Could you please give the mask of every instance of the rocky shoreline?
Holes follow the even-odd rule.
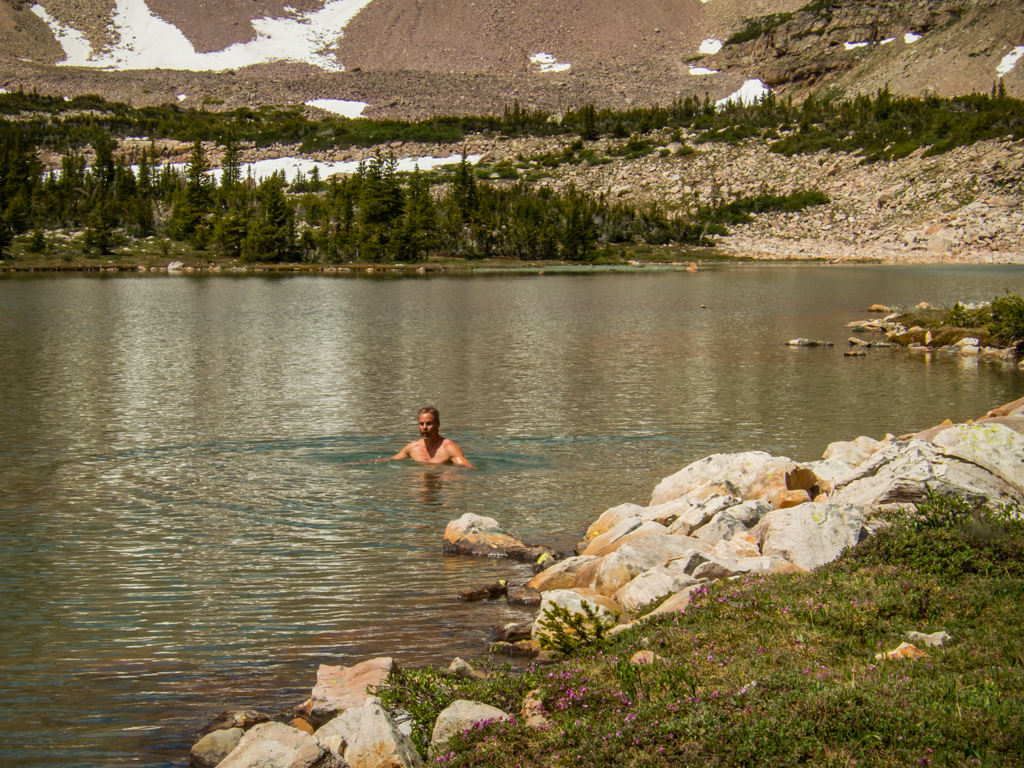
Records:
[[[538,663],[559,661],[551,649],[551,613],[575,617],[582,632],[602,627],[614,635],[665,614],[680,614],[715,581],[805,573],[834,560],[845,549],[862,542],[934,494],[962,496],[991,508],[1024,504],[1024,401],[1023,397],[964,424],[944,423],[917,433],[878,440],[866,437],[829,444],[822,460],[804,464],[760,451],[708,456],[661,480],[647,505],[626,503],[607,510],[590,526],[572,557],[521,542],[502,528],[496,520],[469,514],[447,525],[443,546],[449,554],[538,560],[536,576],[520,589],[498,582],[464,599],[494,599],[506,595],[539,606],[538,621],[517,629],[506,628],[506,639],[491,650],[535,656]],[[377,658],[349,667],[321,665],[309,700],[274,719],[257,711],[226,712],[214,721],[189,755],[195,768],[254,768],[258,766],[374,768],[423,765],[424,759],[411,739],[411,724],[396,721],[375,694],[398,669],[391,658]],[[442,711],[434,724],[430,754],[454,734],[513,716],[484,703],[458,700]],[[911,641],[876,658],[915,658],[924,654],[918,646],[942,645],[943,633],[912,633]],[[529,726],[546,726],[541,700],[529,693],[516,716]],[[465,678],[484,675],[457,658],[445,674]],[[657,654],[641,649],[630,659],[633,664],[654,664]]]

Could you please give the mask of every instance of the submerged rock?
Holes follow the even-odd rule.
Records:
[[[452,554],[465,554],[496,557],[508,557],[521,560],[536,560],[544,554],[557,559],[562,558],[562,554],[548,547],[540,545],[528,545],[507,533],[495,519],[468,513],[457,520],[450,521],[444,534],[444,552]]]

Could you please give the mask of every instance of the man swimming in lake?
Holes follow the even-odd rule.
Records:
[[[421,439],[410,443],[391,459],[396,460],[410,458],[419,462],[434,464],[453,464],[471,469],[475,468],[469,461],[455,442],[439,435],[440,419],[437,409],[429,406],[421,409],[418,415],[418,423]]]

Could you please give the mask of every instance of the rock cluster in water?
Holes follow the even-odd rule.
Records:
[[[574,556],[566,559],[546,547],[525,545],[491,519],[468,514],[449,524],[445,536],[445,551],[485,556],[543,557],[545,567],[519,592],[534,593],[540,606],[536,622],[502,627],[499,650],[536,656],[548,630],[543,619],[554,605],[573,613],[608,618],[613,634],[660,614],[685,611],[693,594],[711,582],[747,574],[801,574],[829,562],[885,524],[881,513],[910,509],[931,493],[958,494],[988,505],[1024,504],[1024,397],[990,412],[976,422],[946,423],[914,434],[877,440],[867,437],[829,444],[822,460],[805,464],[759,451],[707,456],[660,481],[646,506],[629,503],[611,507],[590,525]],[[255,711],[228,712],[217,718],[189,755],[195,768],[343,768],[410,768],[424,764],[404,724],[395,722],[372,693],[396,667],[391,658],[377,658],[349,667],[320,665],[311,698],[292,711],[290,723],[275,722]],[[482,703],[459,700],[440,713],[433,730],[431,753],[455,733],[485,722],[509,719],[509,714]],[[535,695],[525,698],[520,715],[527,724],[540,727],[546,722]],[[483,676],[463,660],[455,658],[448,673],[462,677]],[[948,636],[913,633],[910,639],[928,646],[941,644]],[[643,651],[632,660],[635,664],[656,663],[655,655]],[[921,651],[907,643],[892,654],[911,655]]]

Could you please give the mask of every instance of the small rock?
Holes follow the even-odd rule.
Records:
[[[492,641],[515,642],[521,640],[528,639],[531,635],[533,621],[528,622],[510,623],[495,628],[492,634]]]
[[[541,545],[528,545],[504,531],[495,519],[467,513],[460,518],[449,522],[444,535],[444,552],[451,554],[465,554],[495,557],[508,557],[516,559],[535,561],[544,553],[561,560],[561,553]]]
[[[869,312],[888,313],[892,312],[890,308],[884,305],[880,304],[874,304],[866,310]]]
[[[630,659],[630,663],[636,665],[651,665],[664,660],[659,656],[650,650],[638,650]]]
[[[833,346],[833,343],[824,341],[814,340],[806,338],[796,338],[798,339],[793,339],[787,342],[787,346],[802,347],[829,347]]]
[[[524,699],[521,711],[521,715],[526,726],[536,728],[548,727],[549,722],[544,713],[544,709],[540,689],[534,689],[528,693]]]
[[[934,633],[926,634],[915,631],[907,632],[906,637],[910,640],[916,643],[920,643],[928,647],[944,647],[945,641],[953,639],[947,632],[941,630]]]
[[[875,660],[895,660],[906,659],[914,660],[928,656],[927,654],[912,644],[904,642],[894,650],[876,654]]]
[[[541,598],[540,594],[537,590],[527,587],[509,588],[507,595],[507,602],[511,605],[519,605],[533,607],[539,606],[541,602]]]
[[[270,716],[255,710],[233,710],[223,712],[202,730],[204,734],[225,729],[239,728],[246,731],[255,725],[270,721]]]
[[[240,728],[230,728],[209,733],[193,746],[189,754],[189,764],[195,768],[214,768],[226,758],[235,748],[245,732]]]
[[[473,668],[469,663],[456,656],[449,666],[448,671],[457,677],[465,679],[486,679],[486,674]]]
[[[853,350],[849,350],[844,352],[844,357],[866,357],[867,353],[862,349],[855,349]]]
[[[491,600],[507,595],[507,581],[503,579],[482,587],[465,590],[459,593],[459,599],[467,602],[483,600]]]
[[[530,639],[513,642],[496,642],[491,644],[489,648],[489,652],[499,655],[520,658],[532,658],[537,656],[542,651],[538,641]]]

